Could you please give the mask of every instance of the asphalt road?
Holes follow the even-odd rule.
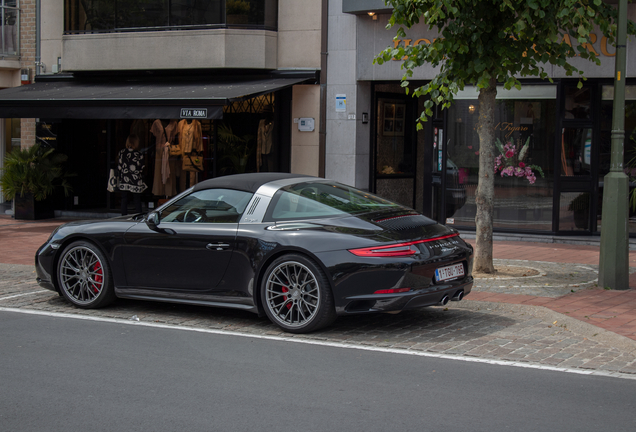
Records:
[[[57,317],[43,316],[1,311],[0,318],[0,431],[263,431],[377,431],[398,430],[439,431],[529,431],[548,430],[571,431],[633,431],[636,420],[636,380],[484,364],[254,338]]]

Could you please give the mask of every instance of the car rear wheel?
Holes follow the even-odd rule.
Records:
[[[330,286],[324,272],[311,260],[301,255],[295,254],[289,254],[278,258],[268,266],[262,282],[261,297],[265,311],[271,321],[286,331],[294,333],[304,333],[313,331],[331,324],[336,317],[333,299]]]
[[[86,241],[79,241],[71,244],[65,248],[58,263],[57,272],[58,281],[61,293],[68,301],[80,308],[96,308],[105,306],[113,301],[115,297],[110,269],[106,258],[96,246]]]

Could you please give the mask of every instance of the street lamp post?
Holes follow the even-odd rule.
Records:
[[[600,257],[599,264],[599,287],[617,289],[621,290],[629,288],[628,273],[628,198],[629,184],[627,175],[623,172],[625,106],[626,35],[627,21],[627,0],[620,0],[618,11],[618,30],[616,42],[615,73],[612,129],[611,134],[611,163],[610,172],[604,177]]]

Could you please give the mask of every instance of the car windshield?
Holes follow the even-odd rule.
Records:
[[[398,209],[403,207],[397,204],[363,191],[337,183],[319,182],[307,182],[284,187],[276,193],[266,219],[273,221],[320,218],[358,214],[387,209]]]
[[[161,222],[185,222],[208,223],[238,223],[240,217],[253,194],[248,192],[225,189],[208,189],[194,192],[180,199],[161,211]]]

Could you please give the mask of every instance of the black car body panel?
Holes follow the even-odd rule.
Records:
[[[203,223],[161,222],[155,227],[143,214],[98,221],[73,222],[60,226],[36,254],[37,279],[40,285],[49,289],[60,290],[56,275],[59,257],[66,246],[77,240],[86,240],[97,246],[109,260],[116,295],[120,297],[239,308],[262,313],[259,295],[264,271],[278,257],[291,253],[305,255],[323,270],[330,283],[336,312],[340,314],[394,311],[432,305],[469,293],[472,286],[472,247],[457,236],[456,231],[435,222],[407,208],[399,206],[352,215],[279,221],[266,220],[268,200],[281,187],[275,182],[292,184],[305,181],[326,182],[322,179],[284,174],[269,173],[261,177],[230,176],[200,183],[158,209],[157,215],[181,198],[195,192],[221,187],[253,193],[250,203],[237,223]],[[392,246],[406,242],[414,248],[411,256],[357,256],[350,250]],[[435,269],[455,264],[463,264],[464,276],[442,282],[435,281]],[[266,207],[258,209],[259,201]],[[391,290],[388,294],[376,292]]]

